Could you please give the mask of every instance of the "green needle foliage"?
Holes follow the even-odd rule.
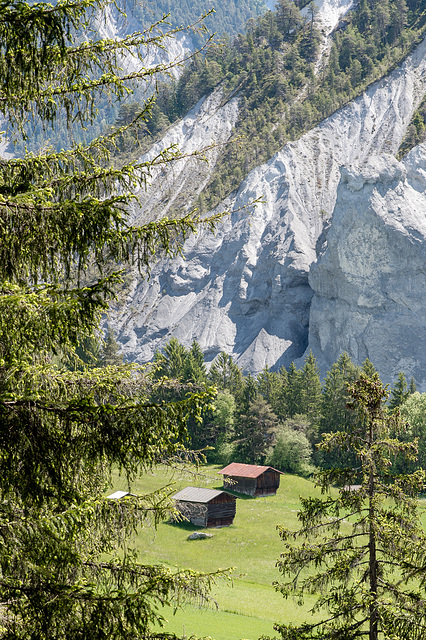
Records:
[[[155,524],[173,513],[169,489],[154,495],[129,497],[121,501],[104,499],[112,468],[122,469],[130,483],[136,475],[169,458],[184,455],[188,419],[200,420],[201,412],[214,396],[208,387],[169,401],[153,402],[156,384],[166,386],[168,381],[152,382],[141,368],[127,364],[102,366],[69,366],[81,345],[99,341],[99,321],[122,278],[112,264],[129,262],[137,265],[143,277],[149,274],[150,263],[162,254],[174,255],[180,251],[184,238],[202,223],[213,229],[220,216],[202,220],[196,215],[152,221],[137,228],[129,224],[127,212],[135,189],[144,186],[155,168],[180,156],[176,148],[166,150],[149,162],[130,164],[117,169],[110,162],[118,136],[149,119],[154,99],[149,99],[131,122],[85,146],[78,144],[66,151],[54,152],[48,149],[19,158],[0,159],[0,633],[1,639],[126,639],[162,637],[151,629],[162,620],[158,607],[168,603],[177,607],[184,598],[206,599],[211,582],[221,574],[200,575],[141,564],[129,546],[129,537],[148,522]],[[163,48],[174,32],[162,21],[145,31],[129,35],[121,40],[97,39],[91,25],[109,7],[101,0],[60,0],[56,4],[4,1],[0,6],[0,113],[17,139],[32,119],[47,126],[76,120],[88,125],[96,115],[96,103],[103,95],[115,100],[129,93],[136,82],[148,82],[169,71],[166,63],[147,70],[143,62],[147,47]],[[127,73],[121,69],[126,55],[131,55],[136,71]]]
[[[417,496],[424,489],[425,475],[423,471],[398,476],[392,475],[391,461],[400,456],[411,462],[417,455],[417,442],[404,443],[390,436],[404,428],[398,410],[387,414],[384,402],[388,395],[377,374],[362,374],[349,388],[350,404],[360,417],[359,425],[350,432],[343,431],[326,434],[320,446],[324,450],[351,450],[357,462],[353,469],[332,469],[321,472],[317,479],[325,497],[304,499],[299,516],[300,528],[296,533],[279,526],[280,535],[286,546],[276,566],[288,581],[277,583],[276,587],[285,597],[294,596],[301,602],[306,594],[318,594],[318,599],[313,611],[323,616],[321,622],[298,625],[277,625],[276,629],[283,640],[354,640],[362,637],[371,640],[420,640],[426,636],[426,600],[425,595],[426,567],[426,537],[419,519]]]

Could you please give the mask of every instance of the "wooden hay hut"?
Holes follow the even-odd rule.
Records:
[[[279,486],[281,472],[271,467],[267,466],[254,465],[237,463],[231,463],[219,472],[223,477],[223,483],[224,487],[240,493],[246,494],[254,497],[258,496],[275,495]]]
[[[232,524],[236,513],[236,498],[225,491],[201,488],[187,487],[172,497],[176,500],[176,507],[190,522],[197,526],[206,527],[211,527],[228,526]]]

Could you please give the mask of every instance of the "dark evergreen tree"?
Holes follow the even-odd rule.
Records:
[[[358,417],[355,412],[350,410],[347,405],[349,400],[348,385],[354,382],[359,375],[360,368],[353,364],[348,354],[344,352],[327,373],[322,391],[319,428],[320,434],[339,431],[351,432],[356,426],[358,422]],[[314,459],[316,463],[323,467],[338,466],[342,467],[351,466],[354,461],[350,452],[333,450],[331,453],[323,450],[316,452]]]
[[[389,408],[392,410],[402,405],[410,394],[405,375],[403,372],[399,372],[397,381],[394,386],[391,392],[391,396],[389,402]]]
[[[276,589],[286,597],[294,595],[300,604],[306,594],[318,595],[313,611],[322,618],[319,622],[308,622],[297,625],[275,625],[283,640],[354,640],[362,638],[373,640],[394,638],[400,640],[422,640],[426,633],[426,600],[423,586],[426,576],[426,536],[421,523],[417,496],[425,485],[425,473],[421,472],[392,478],[389,472],[390,457],[397,455],[413,460],[417,455],[415,443],[403,443],[390,437],[390,430],[397,432],[400,424],[398,413],[388,414],[384,405],[387,395],[377,374],[368,377],[363,373],[350,389],[351,404],[362,418],[359,428],[349,433],[344,431],[326,434],[320,447],[327,450],[350,448],[358,464],[349,472],[336,469],[321,472],[317,479],[325,497],[302,499],[302,507],[299,513],[300,527],[295,533],[283,527],[279,528],[285,547],[277,564],[280,571],[288,580],[284,583],[276,583]],[[337,484],[337,494],[332,491]]]
[[[157,351],[154,355],[153,363],[154,365],[154,375],[156,379],[163,377],[172,378],[176,380],[183,380],[186,360],[187,360],[189,354],[187,349],[173,336],[163,349],[163,351]]]
[[[276,4],[277,20],[277,25],[282,34],[287,37],[293,33],[293,37],[297,31],[297,29],[302,23],[302,18],[299,10],[296,4],[290,0],[278,0]]]
[[[211,384],[215,385],[219,390],[228,390],[237,398],[241,396],[243,387],[243,377],[240,368],[236,365],[231,356],[222,351],[214,360],[209,371],[208,378]]]
[[[367,358],[366,359],[362,364],[362,370],[365,374],[368,377],[373,376],[378,373],[372,362]]]
[[[86,368],[99,366],[102,350],[102,342],[100,336],[93,335],[91,336],[87,336],[81,339],[74,351],[68,355],[68,361],[66,358],[64,362],[69,369],[74,370],[82,370]]]
[[[120,348],[115,337],[113,329],[108,328],[106,333],[102,347],[99,363],[100,366],[103,367],[114,365],[118,365],[123,364],[123,357],[120,353]]]
[[[251,464],[263,464],[266,458],[268,452],[274,441],[278,423],[278,419],[261,395],[257,395],[248,403],[246,412],[239,415],[237,419],[235,428],[234,455],[234,461]]]
[[[274,411],[280,420],[280,421],[284,421],[289,415],[287,403],[287,394],[288,376],[287,371],[285,367],[281,367],[278,373],[278,380],[279,386],[277,395],[275,403],[273,407]]]
[[[321,385],[319,369],[312,351],[310,351],[305,360],[304,365],[300,371],[300,409],[298,413],[305,414],[310,420],[313,427],[317,426],[319,421],[321,398]]]
[[[258,395],[258,391],[255,378],[249,373],[248,375],[243,378],[243,388],[240,401],[238,402],[237,409],[239,413],[247,413],[249,409],[250,404],[256,399]]]
[[[207,375],[203,353],[200,346],[197,341],[194,340],[188,352],[184,363],[183,372],[183,381],[188,383],[199,384],[199,385],[205,383],[207,379]]]
[[[261,373],[256,377],[257,392],[261,394],[266,401],[276,413],[277,404],[282,385],[282,381],[280,378],[280,374],[270,371],[269,367],[265,366]]]
[[[287,372],[287,384],[284,392],[285,402],[289,418],[297,414],[303,413],[302,408],[303,404],[302,397],[302,388],[301,373],[295,366],[294,362],[292,362]]]
[[[188,417],[198,418],[212,391],[190,395],[178,402],[154,403],[151,398],[151,381],[136,365],[67,368],[71,357],[85,341],[98,338],[100,321],[120,281],[122,264],[133,263],[145,277],[156,255],[179,252],[183,238],[197,226],[197,219],[190,215],[176,220],[170,218],[134,227],[128,221],[128,205],[135,200],[129,189],[143,187],[153,167],[179,154],[167,149],[155,161],[116,168],[110,162],[119,131],[58,153],[46,147],[38,153],[0,160],[0,475],[0,510],[1,532],[0,566],[1,638],[12,640],[125,640],[158,637],[162,606],[191,593],[205,597],[210,578],[141,563],[129,546],[129,536],[150,521],[156,523],[174,512],[166,492],[116,501],[104,497],[113,469],[122,469],[129,487],[136,475],[152,468],[157,462],[182,453]],[[102,1],[52,3],[8,2],[0,6],[0,115],[18,137],[31,119],[45,128],[74,121],[90,125],[96,114],[96,105],[101,98],[121,99],[136,82],[152,80],[165,65],[148,69],[144,63],[146,48],[161,47],[167,35],[167,25],[116,39],[96,39],[91,27],[97,15],[112,8]],[[130,74],[120,69],[122,57],[130,52],[139,63]],[[151,101],[142,106],[140,119],[149,119]]]

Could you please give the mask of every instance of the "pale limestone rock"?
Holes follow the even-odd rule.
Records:
[[[204,532],[194,532],[187,537],[188,540],[196,540],[212,538],[213,536],[213,534],[209,534]]]
[[[393,381],[400,370],[413,377],[422,389],[426,389],[426,146],[421,145],[410,153],[404,163],[399,163],[391,156],[373,157],[359,170],[342,169],[336,204],[331,225],[326,235],[323,253],[310,269],[309,282],[314,292],[310,314],[309,344],[325,372],[344,350],[358,363],[368,357],[374,364],[385,381]]]
[[[151,44],[146,47],[144,61],[144,66],[149,69],[161,65],[177,65],[170,69],[171,75],[176,78],[180,75],[182,67],[178,66],[195,48],[190,32],[183,31],[167,38],[163,42],[164,48]],[[118,40],[132,32],[140,31],[144,27],[132,16],[132,6],[125,3],[121,8],[127,12],[125,18],[113,4],[107,5],[98,11],[94,19],[94,28],[100,38]],[[140,60],[129,50],[124,54],[120,54],[120,63],[126,73],[132,73],[140,70],[141,64]],[[142,95],[147,92],[151,94],[155,84],[151,88],[147,82],[142,89],[138,88],[135,95]],[[163,31],[167,32],[170,28],[165,25]],[[157,30],[152,36],[159,33]]]
[[[354,169],[363,165],[373,154],[396,153],[413,113],[426,91],[426,45],[424,41],[399,69],[375,84],[363,95],[293,143],[288,144],[267,163],[253,170],[223,206],[238,210],[253,198],[262,197],[264,201],[250,216],[237,211],[228,217],[214,236],[205,232],[189,239],[185,246],[185,259],[162,262],[154,267],[150,282],[135,280],[126,305],[115,319],[125,357],[144,363],[174,335],[187,346],[196,338],[210,361],[221,349],[231,354],[246,371],[258,372],[265,365],[277,367],[302,357],[308,347],[311,301],[313,292],[308,280],[309,272],[317,257],[317,245],[334,209],[341,166],[349,167],[347,191],[358,198],[369,183],[373,184],[377,177],[390,184],[398,180],[399,164],[395,174],[386,172],[379,164],[368,169],[374,173],[364,181]],[[206,101],[202,101],[169,135],[165,143],[188,132],[183,141],[183,151],[202,147],[210,120]],[[191,172],[177,175],[165,173],[155,179],[153,188],[148,190],[142,202],[141,217],[161,202],[161,195],[174,198],[181,180],[191,180]],[[211,114],[217,123],[226,121],[226,136],[230,135],[237,113],[237,103],[222,105],[216,93],[209,98],[214,106]],[[411,163],[406,170],[413,183],[421,184],[422,174],[415,155],[411,154]],[[364,291],[358,303],[375,305],[383,294],[379,288],[374,292]],[[356,340],[349,318],[338,330],[354,345]],[[193,190],[195,194],[207,177],[193,172]],[[354,347],[350,352],[363,359],[363,351]],[[374,230],[378,247],[380,230]],[[333,335],[331,324],[323,331]],[[161,180],[168,188],[161,191]],[[382,250],[386,260],[386,243]]]

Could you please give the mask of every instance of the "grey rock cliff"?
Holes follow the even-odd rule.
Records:
[[[318,260],[310,269],[309,282],[314,292],[310,312],[309,343],[325,372],[342,351],[347,351],[357,363],[368,357],[376,366],[385,380],[394,380],[400,370],[415,378],[422,390],[426,390],[426,146],[421,145],[410,153],[404,163],[398,163],[392,156],[372,157],[361,170],[342,169],[332,223],[327,233],[323,251]]]
[[[353,170],[364,165],[370,157],[386,153],[395,155],[413,113],[426,91],[426,42],[423,42],[399,69],[370,87],[366,93],[293,143],[288,144],[267,163],[254,169],[243,182],[237,192],[221,205],[237,211],[253,198],[262,197],[264,201],[250,216],[234,212],[220,227],[216,235],[204,233],[189,239],[185,246],[185,259],[163,261],[155,267],[150,282],[141,281],[135,276],[126,304],[115,317],[115,324],[126,358],[142,362],[148,361],[173,335],[188,346],[196,338],[209,360],[222,350],[231,354],[246,371],[258,372],[265,366],[289,365],[291,361],[302,357],[308,347],[315,347],[325,364],[325,346],[338,342],[341,332],[351,331],[353,320],[345,325],[342,319],[333,336],[331,319],[328,338],[320,338],[320,317],[311,313],[313,286],[309,279],[310,270],[315,263],[325,224],[334,226],[333,214],[342,165],[348,167],[352,182],[369,185],[368,179],[359,177]],[[164,144],[183,132],[181,149],[199,148],[221,130],[223,141],[229,136],[238,113],[238,101],[222,105],[219,95],[213,94],[207,101],[203,101],[174,129],[170,131]],[[153,185],[143,196],[139,217],[161,205],[161,197],[174,199],[183,180],[193,180],[192,189],[196,195],[206,180],[205,173],[178,168],[154,177]],[[395,366],[385,367],[376,351],[362,347],[347,350],[357,359],[369,353],[378,368],[392,374]],[[421,158],[412,153],[408,173],[413,184],[421,185],[421,175],[416,168]],[[370,330],[364,336],[362,346],[376,340],[371,319]],[[403,362],[406,342],[399,344],[399,362]],[[355,334],[348,334],[343,346],[356,343]],[[320,306],[320,295],[315,288],[314,309]],[[363,188],[352,193],[364,202]],[[383,279],[375,279],[374,286],[381,289]],[[401,213],[401,227],[405,227],[405,215]]]

